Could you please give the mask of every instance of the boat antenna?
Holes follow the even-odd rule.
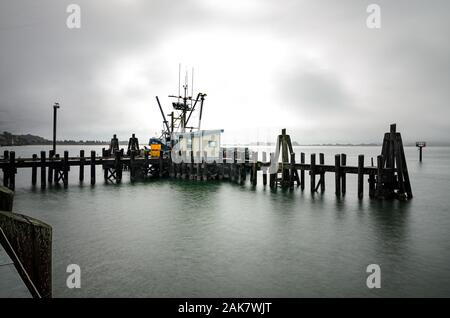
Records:
[[[192,107],[193,99],[192,101],[194,94],[193,96],[194,80],[194,68],[192,67],[191,79],[192,83],[191,88],[191,109]]]
[[[178,104],[180,101],[180,96],[181,92],[180,94],[181,78],[181,63],[179,63],[179,79],[178,94]]]

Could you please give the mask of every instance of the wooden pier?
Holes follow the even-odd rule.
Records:
[[[295,154],[290,139],[284,128],[278,137],[276,151],[269,154],[262,152],[262,160],[258,162],[258,152],[249,153],[249,149],[231,148],[223,148],[218,159],[212,161],[196,152],[180,153],[183,160],[177,164],[170,159],[170,152],[157,157],[151,157],[148,152],[143,154],[133,151],[128,155],[124,155],[123,149],[117,151],[112,155],[104,151],[100,157],[92,150],[88,158],[82,149],[77,157],[70,156],[65,150],[62,158],[52,153],[48,156],[44,151],[29,158],[16,158],[14,151],[5,151],[0,166],[3,172],[3,185],[14,190],[17,168],[31,168],[31,185],[37,186],[37,172],[40,171],[40,188],[45,189],[48,182],[68,188],[70,167],[79,167],[79,181],[84,182],[85,166],[90,166],[90,184],[95,186],[97,165],[103,169],[105,182],[121,183],[124,169],[129,172],[131,182],[142,179],[169,177],[202,181],[207,180],[227,180],[243,184],[249,175],[250,184],[256,186],[259,179],[257,172],[261,172],[263,185],[267,186],[267,174],[269,174],[269,185],[271,189],[282,188],[292,189],[296,186],[305,189],[305,171],[309,172],[311,193],[324,192],[326,188],[326,175],[334,172],[335,194],[339,197],[345,195],[347,188],[347,174],[357,174],[357,196],[362,199],[364,191],[364,180],[367,176],[370,198],[396,198],[404,200],[412,198],[412,192],[400,133],[396,133],[396,125],[392,124],[389,132],[385,134],[381,153],[377,158],[377,166],[366,166],[364,154],[358,155],[358,166],[347,166],[347,154],[335,154],[334,165],[326,165],[324,153],[319,153],[318,161],[315,153],[311,154],[307,164],[305,153]]]

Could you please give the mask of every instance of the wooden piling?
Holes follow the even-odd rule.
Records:
[[[196,180],[199,181],[200,181],[202,176],[201,169],[201,160],[200,151],[197,151],[196,154],[196,172]]]
[[[34,298],[52,298],[52,227],[36,219],[16,213],[0,211],[0,240],[6,251],[12,260],[19,274]]]
[[[164,175],[164,168],[163,155],[161,150],[160,152],[159,161],[159,165],[158,176],[161,177]]]
[[[69,153],[68,151],[64,151],[63,171],[63,182],[64,188],[66,188],[68,187],[69,169],[70,171],[69,160]]]
[[[54,183],[58,185],[60,172],[60,167],[61,161],[60,163],[60,158],[59,154],[55,154],[54,158],[53,159],[53,164],[54,166],[53,171],[54,171],[53,175]]]
[[[180,164],[180,168],[181,172],[180,177],[183,179],[187,178],[186,177],[186,159],[187,159],[186,155],[186,151],[182,151],[182,160]]]
[[[37,168],[38,167],[34,166],[32,168],[32,178],[31,182],[33,186],[35,186],[37,182]],[[37,154],[33,154],[32,157],[33,161],[37,161]]]
[[[263,185],[266,186],[267,184],[267,168],[263,168]],[[265,163],[266,163],[267,158],[266,157],[266,152],[263,152],[262,155],[262,162]]]
[[[202,160],[202,173],[203,173],[202,177],[203,181],[209,180],[208,179],[208,175],[207,158],[207,153],[205,150],[204,153]]]
[[[12,211],[13,207],[14,196],[14,192],[8,188],[3,186],[0,186],[0,210],[5,211]]]
[[[375,196],[375,177],[374,173],[370,173],[369,176],[368,180],[369,186],[369,196],[370,198],[374,198]]]
[[[15,175],[17,171],[15,164],[15,151],[10,151],[9,156],[9,186],[8,186],[13,192],[15,189]]]
[[[277,176],[277,172],[273,173],[270,173],[269,180],[269,184],[270,188],[274,189],[276,186],[277,179],[276,181]],[[274,162],[274,153],[270,153],[270,164],[273,164]]]
[[[341,189],[342,195],[345,195],[346,191],[346,174],[345,169],[342,169],[341,174]],[[341,166],[345,167],[347,163],[347,158],[346,154],[341,154]]]
[[[310,184],[311,192],[314,193],[316,188],[316,180],[315,176],[316,172],[316,154],[311,154],[310,174]]]
[[[409,174],[407,167],[406,157],[405,156],[403,144],[401,134],[400,136],[399,134],[398,139],[400,150],[400,157],[402,161],[403,175],[404,180],[405,184],[404,185],[405,189],[408,199],[412,199],[413,197]]]
[[[135,151],[133,150],[131,151],[130,152],[130,163],[129,167],[130,175],[130,181],[133,182],[135,181]]]
[[[93,149],[91,152],[90,165],[90,171],[91,175],[90,177],[91,181],[91,185],[95,185],[96,179],[96,167],[95,163],[96,157],[96,153]]]
[[[3,186],[8,187],[9,185],[9,167],[4,167],[3,170]],[[6,150],[4,152],[4,160],[5,162],[9,160],[9,152],[10,151]]]
[[[341,190],[340,173],[340,159],[341,159],[339,154],[336,154],[335,157],[335,193],[338,198],[341,194]]]
[[[51,163],[52,162],[55,155],[55,154],[54,150],[50,150],[48,160],[50,164],[49,163],[48,172],[48,184],[52,184],[53,180],[53,170],[54,170]]]
[[[246,159],[246,153],[244,149],[244,152],[240,152],[239,155],[238,174],[239,182],[240,184],[244,184],[246,179],[246,169],[245,165]]]
[[[305,187],[305,171],[302,169],[300,173],[300,182],[301,190],[303,191]],[[305,164],[305,153],[301,152],[300,157],[300,162],[301,164]]]
[[[104,165],[103,164],[103,168],[104,180],[106,184],[108,181],[108,174],[109,170],[108,166]]]
[[[221,180],[224,178],[224,164],[225,160],[224,151],[222,148],[220,151],[219,149],[219,158],[217,166],[218,166],[218,179]]]
[[[364,182],[363,184],[364,178],[364,155],[359,155],[358,158],[358,191],[357,189],[359,199],[363,198],[364,186]]]
[[[46,177],[47,179],[46,172],[46,155],[45,151],[41,151],[40,155],[41,163],[41,189],[45,189],[46,187]]]
[[[320,173],[320,187],[322,194],[325,190],[325,173],[323,169],[324,168],[320,168],[322,169]],[[319,164],[323,166],[325,163],[324,157],[324,153],[319,153]]]
[[[383,185],[383,168],[382,170],[383,164],[383,159],[384,159],[382,155],[378,155],[377,158],[377,170],[376,189],[375,196],[380,198],[384,196]]]
[[[84,150],[80,150],[80,158],[79,175],[79,180],[81,183],[84,179],[84,167],[85,163]]]
[[[289,146],[288,139],[286,134],[286,130],[287,129],[283,128],[282,133],[279,137],[279,143],[281,146],[281,161],[282,159],[281,166],[281,184],[283,188],[285,188],[289,187],[290,176],[289,165],[288,167],[289,155]],[[278,158],[275,159],[278,160]]]
[[[292,189],[294,188],[295,174],[296,169],[295,166],[295,153],[291,153],[290,156],[290,176],[289,185],[290,189]]]
[[[252,159],[252,172],[251,170],[252,175],[252,179],[251,181],[253,186],[256,186],[257,184],[257,162],[258,156],[257,152],[253,152]]]
[[[121,183],[122,177],[122,172],[123,166],[121,161],[121,157],[122,153],[120,151],[116,150],[114,154],[115,161],[114,164],[115,169],[116,173],[116,182],[117,184]],[[147,158],[148,160],[148,152],[146,152]],[[146,169],[148,169],[148,165],[146,165]]]

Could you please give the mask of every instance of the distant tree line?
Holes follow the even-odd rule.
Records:
[[[0,146],[10,146],[33,145],[51,145],[52,141],[39,136],[29,134],[23,135],[15,135],[11,133],[4,131],[0,136]],[[92,145],[106,145],[110,143],[106,141],[94,140],[77,140],[79,141],[73,140],[58,140],[56,144],[71,145],[83,145],[87,144]]]

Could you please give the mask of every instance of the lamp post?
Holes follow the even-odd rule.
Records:
[[[53,154],[56,154],[56,136],[57,118],[57,109],[61,107],[60,106],[59,103],[55,102],[55,103],[53,106],[53,111],[54,109],[53,116]]]

